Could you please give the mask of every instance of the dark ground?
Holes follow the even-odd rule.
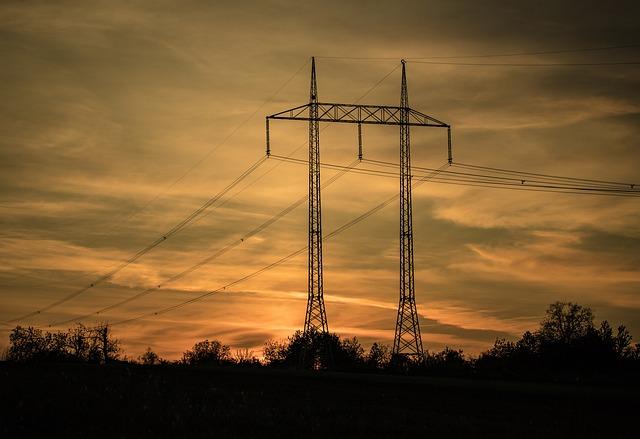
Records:
[[[333,437],[342,438],[363,437],[545,437],[638,437],[637,405],[638,388],[584,386],[378,375],[295,372],[259,369],[205,369],[119,365],[102,366],[81,364],[20,366],[0,363],[0,438],[37,437],[290,437],[300,438]]]

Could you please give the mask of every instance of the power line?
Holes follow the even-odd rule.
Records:
[[[447,56],[433,56],[417,58],[404,58],[408,60],[449,59],[478,58],[510,57],[525,56],[547,55],[554,54],[577,53],[583,52],[602,51],[640,47],[640,44],[629,44],[625,45],[606,46],[587,48],[578,48],[554,50],[531,51],[527,52],[518,52],[494,54],[459,55]]]
[[[398,63],[396,66],[383,76],[360,96],[355,101],[356,103],[360,101],[368,95],[380,85],[402,65]],[[232,196],[219,205],[220,207],[227,203],[234,197],[241,193],[256,183],[279,166],[282,163],[280,162],[259,176],[253,181],[248,184]],[[341,177],[344,173],[353,168],[353,166],[359,161],[355,161],[349,165],[339,173],[337,178],[333,177],[322,186],[325,187],[332,183],[336,179]],[[303,143],[292,151],[286,158],[289,158],[307,144]],[[210,211],[201,217],[202,218],[211,213]],[[321,129],[322,131],[328,127],[327,125]],[[306,200],[306,196],[304,199],[298,202]],[[105,309],[98,312],[99,313],[106,310]],[[213,259],[209,259],[208,262]]]
[[[248,168],[220,192],[210,199],[164,234],[150,244],[143,248],[112,270],[96,279],[94,282],[67,295],[40,309],[7,321],[9,323],[15,322],[43,313],[71,300],[112,277],[120,271],[136,261],[150,251],[164,242],[172,236],[184,229],[188,224],[198,217],[207,209],[258,168],[266,159],[266,157],[262,157]]]
[[[125,217],[115,221],[107,230],[106,237],[114,233],[118,228],[122,224],[131,220],[137,215],[145,210],[158,199],[170,190],[201,164],[219,148],[225,144],[228,140],[257,114],[259,110],[274,99],[306,66],[310,61],[309,57],[293,74],[264,101],[254,110],[252,114],[233,129],[231,133],[211,149],[199,160],[186,171],[163,190],[159,192],[140,207],[136,209]],[[91,273],[84,273],[63,281],[45,282],[49,285],[53,285],[65,283],[89,277]],[[233,198],[256,182],[256,180],[238,192],[232,195],[229,199]],[[19,207],[0,205],[0,207],[19,209]],[[29,317],[38,313],[38,312],[20,317],[20,319]],[[206,214],[199,217],[199,220],[211,213],[210,209]],[[263,176],[271,172],[267,171]],[[12,322],[16,321],[16,319],[9,321]],[[113,265],[114,268],[119,266]],[[221,204],[226,204],[227,201]]]
[[[97,285],[105,281],[149,251],[167,238],[170,232],[157,241],[150,245],[148,249],[144,249],[132,258],[92,283],[88,286],[81,289],[55,302],[44,308],[9,321],[7,323],[15,322],[47,311],[74,298]],[[368,89],[365,93],[358,98],[356,102],[361,100],[376,88],[399,67],[396,66]],[[298,71],[291,77],[264,103],[251,115],[249,119],[265,104],[270,100],[294,78],[306,65],[308,61],[298,69]],[[267,171],[233,195],[234,197],[248,188],[275,169],[278,165]],[[188,220],[180,230],[193,221],[198,221],[212,211],[202,215],[203,209],[195,215],[193,213]],[[236,181],[232,187],[225,188],[224,193],[225,194],[241,181]],[[305,145],[301,145],[289,154],[292,155]],[[221,204],[227,204],[228,200]]]
[[[600,66],[613,66],[636,65],[640,64],[640,61],[624,61],[602,62],[567,62],[563,63],[559,62],[551,63],[500,63],[478,62],[459,62],[437,61],[406,61],[415,64],[427,64],[447,66],[479,66],[483,67],[487,66],[494,67],[577,67]]]
[[[600,183],[624,186],[628,186],[632,189],[638,185],[631,183],[618,182],[601,180],[567,177],[562,177],[554,175],[535,173],[520,171],[509,170],[501,168],[490,167],[477,165],[467,164],[455,162],[456,166],[469,168],[489,170],[500,173],[526,175],[537,177],[546,177],[554,179],[565,179],[574,181],[578,181],[594,183]]]
[[[248,118],[235,127],[233,131],[212,149],[205,154],[202,158],[161,193],[160,193],[142,207],[139,211],[142,211],[151,204],[163,194],[170,190],[174,186],[202,163],[220,147],[224,145],[228,140],[257,114],[263,107],[274,99],[310,62],[310,57],[298,68],[294,74],[290,77],[267,99],[258,106]],[[400,65],[399,62],[396,66],[375,83],[363,94],[355,100],[356,104],[360,101],[374,90],[392,74],[397,70]],[[234,195],[234,197],[271,172],[269,169],[261,176]],[[302,144],[288,155],[292,155],[301,149],[305,144]],[[322,128],[322,130],[326,129],[328,125]],[[133,216],[126,218],[128,220]]]
[[[252,186],[264,178],[264,177],[272,172],[283,163],[279,160],[274,166],[267,170],[230,197],[217,207],[222,207],[232,199]],[[402,65],[398,63],[397,65],[383,76],[360,96],[353,102],[358,103],[378,87],[392,74]],[[286,158],[290,158],[294,155],[308,143],[306,141],[287,154]],[[332,125],[324,125],[319,131],[322,132]],[[204,218],[212,212],[210,211],[201,217]]]
[[[205,161],[217,150],[224,145],[262,109],[266,105],[272,101],[307,65],[311,61],[308,58],[292,75],[265,100],[246,118],[239,124],[224,138],[208,151],[196,162],[168,186],[149,200],[141,207],[124,219],[124,221],[127,221],[134,217],[139,213],[143,211],[171,189]]]
[[[400,62],[396,66],[385,75],[370,88],[362,95],[357,99],[356,99],[355,103],[358,103],[372,91],[376,88],[383,82],[401,66]]]
[[[640,196],[640,191],[631,189],[616,189],[597,187],[587,187],[576,184],[555,184],[537,183],[526,179],[522,179],[507,181],[497,181],[495,176],[460,172],[442,171],[439,176],[432,179],[433,183],[441,183],[454,182],[459,185],[469,183],[469,186],[488,185],[492,185],[487,187],[510,189],[517,187],[518,190],[527,189],[533,191],[563,190],[563,193],[584,194],[608,196],[636,197]],[[398,178],[398,172],[382,171],[368,168],[352,169],[350,172],[361,174],[378,176],[390,178]],[[300,159],[294,159],[277,156],[273,156],[275,159],[297,164],[306,164],[307,161]],[[332,169],[344,169],[341,165],[326,163],[321,163],[321,166]],[[414,173],[414,175],[419,177],[422,175]],[[398,164],[392,166],[398,167]]]
[[[499,189],[535,192],[556,193],[580,195],[605,196],[629,198],[639,198],[634,195],[612,194],[593,192],[581,192],[569,190],[559,190],[541,189],[522,187],[507,187],[504,185],[480,184],[475,184],[471,182],[457,182],[454,180],[450,180],[438,181],[434,180],[433,183],[447,184],[452,185],[464,186],[479,187]]]
[[[452,167],[464,166],[463,170],[469,168],[476,172],[466,172],[444,171],[442,175],[445,175],[486,178],[500,182],[513,182],[523,184],[527,183],[554,184],[569,184],[585,188],[591,189],[616,190],[614,191],[633,189],[637,185],[626,183],[620,183],[609,181],[583,179],[579,178],[555,176],[544,174],[540,174],[507,170],[497,170],[498,169],[471,165],[462,165],[452,162]],[[364,159],[364,161],[380,166],[397,169],[398,165],[394,163],[376,160]],[[498,174],[497,176],[477,173],[477,169],[497,169],[494,171],[490,171]],[[431,171],[434,169],[412,165],[412,169],[424,171]]]
[[[186,269],[170,277],[157,286],[146,289],[132,296],[114,304],[105,307],[95,312],[61,321],[51,323],[49,326],[57,326],[83,320],[94,315],[98,315],[126,304],[152,293],[165,287],[167,284],[172,283],[182,278],[214,260],[253,237],[260,233],[275,223],[301,205],[307,200],[307,196],[305,195],[276,214],[263,223],[209,256],[203,259]],[[333,176],[324,183],[322,187],[326,188],[344,175],[360,162],[356,159],[342,170]]]
[[[210,296],[222,293],[227,289],[238,284],[246,281],[278,266],[307,250],[307,245],[274,262],[252,273],[228,283],[220,288],[205,293],[185,301],[153,312],[122,320],[110,323],[114,326],[125,324],[146,318],[163,314],[199,301]],[[369,217],[385,207],[399,197],[399,194],[394,194],[393,196],[380,203],[359,216],[349,221],[336,229],[324,237],[324,240],[330,239],[355,225]],[[436,171],[429,175],[423,177],[413,185],[416,187],[432,179],[440,171]],[[444,169],[449,163],[444,163],[440,169]]]
[[[403,57],[407,61],[412,61],[438,59],[454,59],[477,58],[487,58],[508,57],[527,56],[546,55],[574,53],[615,50],[640,47],[640,44],[628,44],[624,45],[619,45],[605,46],[586,48],[574,48],[554,50],[527,51],[506,53],[488,54],[447,55],[441,55],[418,57]],[[349,60],[358,61],[386,61],[397,60],[402,57],[367,57],[345,56],[318,56],[315,58],[322,59]]]
[[[569,62],[539,63],[498,63],[476,62],[455,62],[433,61],[406,61],[415,64],[445,65],[458,66],[491,66],[514,67],[566,67],[589,66],[613,66],[636,65],[640,65],[640,61],[628,61],[606,62]]]

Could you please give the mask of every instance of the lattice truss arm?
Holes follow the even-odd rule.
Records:
[[[318,117],[313,119],[310,115],[310,104],[303,105],[268,116],[266,119],[304,120],[302,121],[316,120],[320,122],[332,122],[366,124],[399,125],[402,123],[400,115],[402,107],[371,105],[348,104],[330,103],[318,103]],[[430,116],[413,109],[409,108],[407,125],[414,126],[423,126],[432,127],[449,128],[449,125]]]

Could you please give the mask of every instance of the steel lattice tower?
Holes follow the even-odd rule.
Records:
[[[422,358],[423,350],[417,313],[414,290],[414,259],[412,225],[411,175],[409,126],[439,128],[446,128],[448,132],[448,161],[452,163],[450,125],[409,107],[405,66],[404,59],[402,64],[401,106],[393,106],[333,103],[318,102],[315,61],[312,57],[310,97],[309,103],[266,116],[266,154],[271,157],[270,132],[269,120],[293,120],[309,122],[309,197],[308,260],[308,300],[304,328],[305,334],[313,331],[328,332],[328,327],[323,295],[323,280],[320,169],[319,130],[319,122],[357,124],[358,132],[358,158],[362,160],[362,124],[381,125],[396,125],[400,127],[400,268],[400,298],[393,351],[394,354],[409,355]]]
[[[410,113],[408,98],[405,64],[403,59],[402,64],[401,98],[400,109],[400,258],[400,295],[393,350],[393,354],[409,355],[423,358],[423,349],[416,305],[414,283],[414,254],[412,220],[412,213],[410,139],[409,119]]]
[[[323,295],[322,231],[321,212],[320,159],[318,104],[317,84],[315,66],[315,58],[312,58],[309,112],[309,183],[308,201],[309,205],[308,234],[308,300],[304,328],[305,334],[311,331],[328,332],[328,326]]]

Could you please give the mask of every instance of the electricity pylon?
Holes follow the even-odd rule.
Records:
[[[411,171],[409,126],[446,128],[448,132],[448,161],[452,163],[450,125],[410,108],[408,102],[405,63],[402,62],[401,106],[391,106],[329,103],[322,103],[318,101],[315,65],[315,59],[312,57],[310,102],[266,117],[266,146],[267,156],[271,155],[269,123],[271,119],[309,121],[309,198],[308,299],[304,331],[314,330],[328,332],[328,328],[323,295],[322,235],[321,224],[319,122],[358,124],[358,157],[362,159],[362,124],[395,125],[400,127],[400,265],[400,299],[393,353],[403,355],[416,355],[421,357],[423,352],[415,300],[414,279],[411,186]]]
[[[400,245],[400,293],[394,341],[392,353],[396,355],[401,354],[413,356],[419,359],[423,359],[423,348],[417,311],[415,297],[414,264],[414,249],[412,219],[412,193],[410,139],[408,94],[406,78],[405,63],[403,59],[402,64],[401,97],[400,104],[400,235],[399,239]]]
[[[311,331],[328,332],[328,326],[323,294],[322,231],[320,172],[320,156],[317,85],[315,66],[315,58],[312,58],[309,112],[309,150],[308,207],[309,211],[308,226],[308,297],[304,328],[305,334]]]

